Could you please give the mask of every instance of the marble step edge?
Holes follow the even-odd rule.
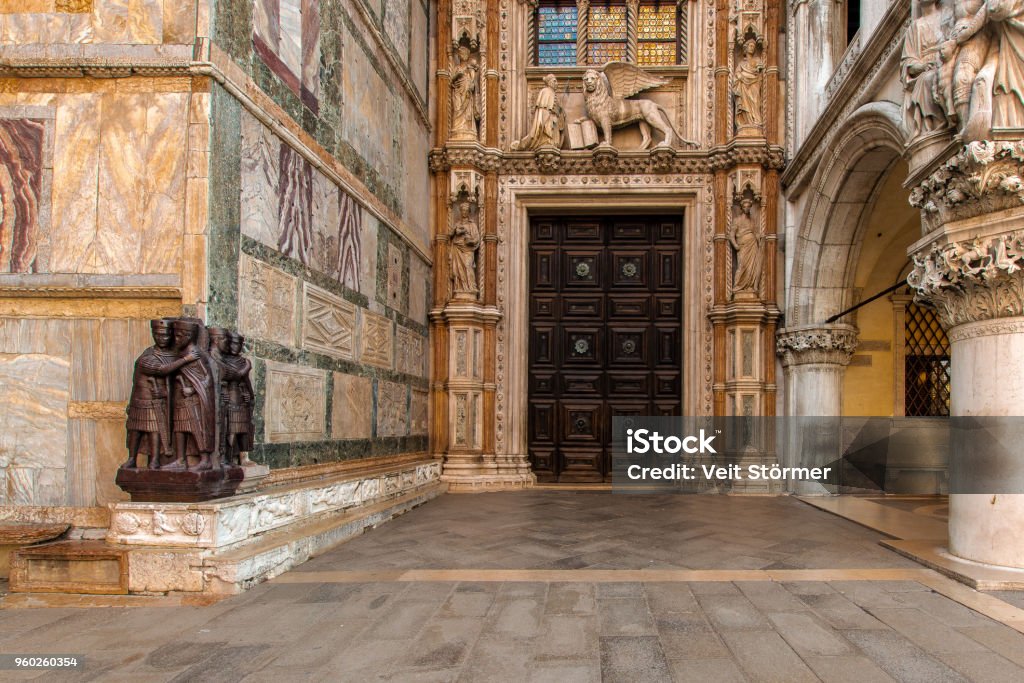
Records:
[[[441,460],[425,459],[419,461],[352,473],[234,496],[223,500],[198,503],[153,503],[133,502],[117,503],[111,506],[111,522],[106,539],[109,543],[136,546],[172,548],[222,549],[244,545],[271,531],[327,516],[340,511],[393,498],[418,487],[441,480]]]

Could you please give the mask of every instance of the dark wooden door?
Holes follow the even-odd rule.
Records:
[[[676,217],[641,216],[592,218],[532,218],[530,229],[529,449],[533,469],[540,481],[575,482],[610,481],[612,416],[620,415],[681,415],[682,221]]]

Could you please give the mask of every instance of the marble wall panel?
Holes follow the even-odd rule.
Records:
[[[411,10],[411,25],[410,62],[409,66],[412,80],[421,98],[426,102],[428,91],[429,36],[428,25],[429,21],[426,8],[418,2],[413,2]]]
[[[196,18],[196,0],[164,0],[163,4],[162,35],[162,43],[167,44],[192,44],[195,38]]]
[[[408,432],[408,390],[406,385],[380,380],[377,386],[377,437],[389,437],[406,436]]]
[[[325,375],[323,371],[292,365],[281,364],[267,361],[267,371],[265,409],[266,440],[271,443],[306,441],[319,441],[325,439],[326,416]]]
[[[345,66],[342,73],[342,98],[343,108],[340,122],[342,139],[358,153],[369,167],[385,176],[397,196],[402,196],[402,150],[407,134],[407,116],[402,99],[392,91],[393,85],[381,76],[364,50],[365,40],[354,38],[346,28],[343,32],[343,59]],[[421,201],[428,195],[424,195],[417,200]]]
[[[360,251],[361,257],[359,261],[359,291],[372,298],[375,294],[377,283],[377,249],[381,225],[377,218],[366,212],[359,232],[360,236]]]
[[[239,264],[239,321],[240,329],[244,335],[274,342],[287,346],[294,346],[295,324],[295,307],[297,279],[282,271],[243,254]]]
[[[96,233],[97,192],[100,143],[100,94],[82,94],[71,97],[60,97],[57,109],[54,148],[54,177],[59,179],[59,189],[54,191],[52,205],[52,224],[60,226],[51,236],[50,267],[52,271],[69,273],[88,272],[87,255]]]
[[[413,320],[424,325],[428,324],[427,314],[429,306],[431,275],[429,266],[414,254],[410,254],[409,300],[408,307],[408,316]]]
[[[241,123],[241,232],[267,246],[276,248],[278,232],[279,177],[280,173],[279,163],[281,142],[279,138],[248,112],[243,111]]]
[[[403,64],[408,65],[410,0],[389,0],[384,6],[384,14],[383,23],[384,31],[394,47]]]
[[[254,5],[253,44],[257,53],[263,61],[301,100],[315,115],[319,109],[320,79],[319,75],[320,57],[320,9],[318,0],[256,0]]]
[[[311,264],[311,254],[314,248],[313,225],[312,226],[313,169],[309,162],[291,147],[285,144],[280,145],[279,163],[280,170],[278,204],[278,234],[277,247],[278,251],[307,265]]]
[[[383,316],[363,310],[362,315],[361,344],[360,359],[363,363],[388,369],[392,369],[393,359],[393,326],[391,320]]]
[[[428,434],[428,392],[412,388],[411,393],[410,420],[410,435],[415,436],[424,435]]]
[[[278,0],[280,23],[280,40],[278,46],[278,56],[291,73],[297,75],[302,71],[302,5],[301,0]]]
[[[93,16],[93,23],[96,42],[124,44],[128,43],[141,44],[160,44],[163,37],[163,0],[96,0]]]
[[[46,129],[47,122],[41,119],[21,118],[0,118],[0,219],[0,272],[31,272],[37,269],[38,244],[44,230],[43,212],[49,201],[48,195],[52,188],[44,182]]]
[[[302,33],[301,56],[301,67],[298,73],[300,80],[300,98],[313,112],[318,112],[320,93],[320,0],[303,0],[302,6],[301,29]]]
[[[24,472],[20,470],[62,469],[66,466],[67,412],[69,399],[70,363],[69,358],[37,354],[0,354],[0,384],[4,389],[3,399],[4,409],[0,411],[0,467],[6,468],[8,477],[8,494],[17,489],[19,499],[33,498],[37,472]]]
[[[357,316],[357,306],[315,286],[305,283],[304,291],[302,338],[302,347],[344,360],[354,360],[356,350]]]
[[[372,437],[372,382],[370,378],[356,376],[335,372],[333,376],[332,429],[332,439],[366,439]]]

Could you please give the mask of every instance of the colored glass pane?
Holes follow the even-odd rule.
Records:
[[[589,31],[589,39],[594,40],[625,40],[627,36],[626,11],[625,6],[613,6],[609,7],[594,7],[590,8]]]
[[[640,43],[638,46],[638,64],[643,65],[674,65],[676,62],[676,46],[674,42],[664,43],[651,43]]]
[[[626,54],[626,47],[625,43],[589,43],[589,62],[592,64],[603,64],[609,61],[624,61]]]
[[[539,7],[538,14],[538,40],[542,42],[547,41],[575,41],[577,33],[577,7],[548,7]]]
[[[538,45],[538,64],[544,66],[549,65],[553,66],[570,65],[576,65],[576,45],[574,41],[573,43],[543,43]]]
[[[642,41],[647,40],[674,41],[676,34],[676,9],[674,4],[666,4],[661,6],[645,5],[639,7],[637,33],[638,39]]]

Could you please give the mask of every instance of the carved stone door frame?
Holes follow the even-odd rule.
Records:
[[[708,175],[666,176],[503,177],[499,180],[498,271],[498,307],[504,312],[497,331],[496,376],[496,457],[499,462],[528,462],[527,418],[528,414],[529,228],[530,215],[559,213],[598,214],[603,212],[619,214],[634,211],[681,215],[683,222],[682,336],[682,407],[684,415],[711,415],[713,407],[712,386],[714,349],[708,313],[712,305],[714,235],[712,181]]]

